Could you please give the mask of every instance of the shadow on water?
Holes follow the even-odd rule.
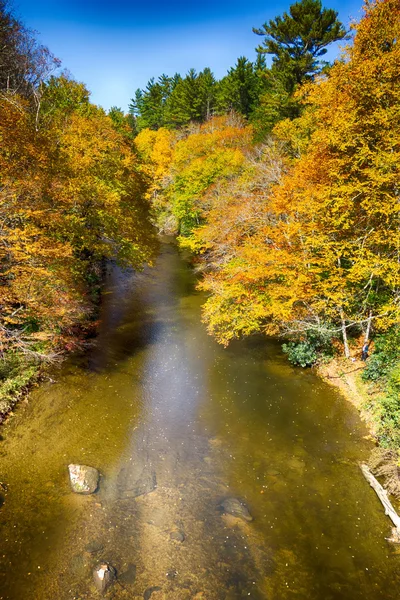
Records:
[[[358,463],[372,448],[355,410],[310,371],[296,370],[287,363],[276,343],[257,336],[223,349],[207,336],[200,322],[201,295],[194,292],[194,275],[173,244],[164,244],[155,268],[139,274],[110,269],[99,336],[95,348],[81,361],[70,361],[55,376],[56,384],[43,384],[7,425],[0,446],[1,480],[9,484],[0,511],[0,600],[97,599],[91,571],[99,561],[109,561],[118,570],[118,580],[104,597],[180,600],[298,599],[319,600],[397,599],[399,588],[398,554],[384,539],[391,529],[379,505],[359,472]],[[72,461],[97,467],[102,475],[98,492],[86,497],[70,493],[66,468]],[[225,513],[221,505],[232,496],[246,503],[255,519],[250,523]]]
[[[106,281],[106,291],[103,296],[101,322],[96,348],[87,358],[87,365],[90,370],[96,371],[120,367],[120,363],[128,359],[135,353],[147,348],[151,344],[155,344],[167,327],[170,331],[176,329],[182,320],[178,307],[182,297],[195,294],[195,277],[188,264],[183,261],[177,252],[175,241],[165,243],[162,255],[153,268],[146,267],[141,274],[128,269],[124,270],[115,265],[109,265]]]

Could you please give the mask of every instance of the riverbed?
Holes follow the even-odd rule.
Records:
[[[248,598],[255,600],[356,600],[397,599],[400,589],[400,553],[384,539],[390,535],[390,522],[357,467],[373,447],[355,409],[311,371],[290,367],[275,341],[256,337],[222,348],[208,336],[201,322],[202,295],[195,290],[195,274],[172,240],[164,240],[155,267],[139,274],[110,267],[98,340],[84,356],[75,356],[57,369],[18,408],[0,432],[0,480],[9,487],[0,510],[0,600],[82,600],[99,598],[92,579],[93,567],[103,560],[114,566],[119,576],[104,597],[162,600],[232,600]],[[67,466],[73,462],[97,467],[101,474],[99,490],[91,496],[76,495],[70,490]],[[225,513],[222,505],[227,498],[235,498],[246,504],[254,520],[249,522]]]

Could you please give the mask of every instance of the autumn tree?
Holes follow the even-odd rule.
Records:
[[[342,336],[345,353],[349,354],[348,331],[365,331],[371,326],[382,332],[399,322],[399,232],[398,173],[400,136],[398,115],[400,94],[398,77],[400,10],[396,0],[380,0],[365,7],[365,16],[357,27],[354,43],[342,60],[334,65],[329,74],[304,88],[301,95],[306,108],[299,120],[282,122],[274,131],[278,141],[270,142],[263,150],[253,149],[226,188],[210,188],[202,202],[201,218],[191,234],[192,247],[198,250],[206,265],[206,274],[201,285],[210,294],[203,311],[210,332],[225,344],[235,337],[261,331],[301,339],[310,334]],[[286,147],[289,151],[284,158],[282,150]]]
[[[215,117],[202,125],[195,131],[176,143],[171,168],[172,182],[165,191],[171,204],[173,213],[179,221],[181,235],[190,237],[193,230],[202,222],[206,192],[215,186],[219,185],[223,186],[231,177],[240,172],[244,163],[244,155],[246,147],[251,143],[252,128],[245,126],[242,120],[234,115],[226,117]]]
[[[37,93],[41,83],[60,65],[60,61],[56,59],[46,47],[39,44],[31,31],[26,28],[12,13],[6,0],[0,0],[0,93],[17,94],[30,98]]]
[[[172,207],[166,192],[172,180],[171,165],[172,167],[174,156],[174,147],[177,141],[177,135],[169,129],[161,128],[156,131],[149,129],[142,130],[137,136],[135,140],[135,144],[141,160],[141,171],[145,176],[148,184],[146,195],[152,207],[152,217],[155,224],[161,232],[169,234],[176,234],[178,230],[178,222],[172,211]]]
[[[41,82],[40,101],[33,112],[31,97],[21,97],[15,90],[0,95],[0,195],[1,237],[0,270],[1,286],[0,353],[15,352],[40,360],[50,356],[52,351],[62,349],[69,339],[74,337],[74,327],[88,318],[93,308],[90,301],[90,277],[105,258],[117,258],[121,264],[140,267],[150,259],[153,241],[148,216],[148,204],[145,198],[146,184],[131,140],[103,110],[90,103],[89,94],[84,85],[64,74]]]

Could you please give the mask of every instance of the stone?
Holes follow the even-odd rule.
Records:
[[[103,544],[100,542],[95,540],[95,541],[90,542],[85,546],[85,550],[89,553],[92,554],[94,554],[103,550],[104,548]]]
[[[170,533],[170,539],[181,543],[184,542],[185,538],[185,535],[183,531],[181,530],[175,530]]]
[[[129,564],[128,564],[125,570],[119,575],[118,580],[120,582],[123,584],[132,585],[135,583],[136,577],[136,565],[135,565],[131,563]]]
[[[227,498],[220,505],[223,511],[224,512],[233,516],[241,519],[245,521],[250,522],[254,520],[250,513],[245,503],[242,502],[236,498]]]
[[[154,586],[147,589],[146,589],[143,596],[144,600],[150,600],[151,597],[154,592],[156,592],[161,591],[161,587],[157,586]]]
[[[87,564],[86,563],[83,554],[78,554],[71,557],[69,563],[69,568],[74,575],[75,579],[82,578],[85,576]]]
[[[93,577],[96,588],[99,592],[104,593],[116,579],[116,569],[107,563],[99,563],[93,571]]]
[[[141,477],[129,488],[123,492],[123,498],[133,498],[150,493],[157,487],[156,473],[152,471],[147,473],[143,472]]]
[[[71,464],[68,467],[69,471],[70,481],[72,489],[75,493],[86,494],[92,494],[97,490],[99,481],[99,472],[95,468],[83,465]]]
[[[178,573],[175,569],[171,569],[166,573],[166,577],[169,579],[175,579],[177,577]]]

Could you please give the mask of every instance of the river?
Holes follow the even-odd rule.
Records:
[[[117,569],[118,579],[105,596],[117,600],[127,598],[161,600],[231,600],[249,598],[256,600],[356,600],[397,599],[400,588],[399,552],[384,540],[390,533],[390,523],[359,470],[358,462],[367,457],[372,445],[355,409],[311,371],[290,367],[276,342],[256,337],[221,348],[207,335],[199,317],[203,296],[195,291],[195,275],[172,241],[163,241],[155,267],[140,274],[110,269],[97,344],[84,357],[73,357],[30,394],[0,432],[0,481],[7,482],[8,490],[0,510],[0,600],[82,600],[99,598],[91,576],[97,562],[107,560]],[[87,497],[70,492],[67,467],[70,462],[94,466],[102,473],[98,492]],[[221,503],[231,496],[246,503],[254,519],[251,523],[223,513]]]

